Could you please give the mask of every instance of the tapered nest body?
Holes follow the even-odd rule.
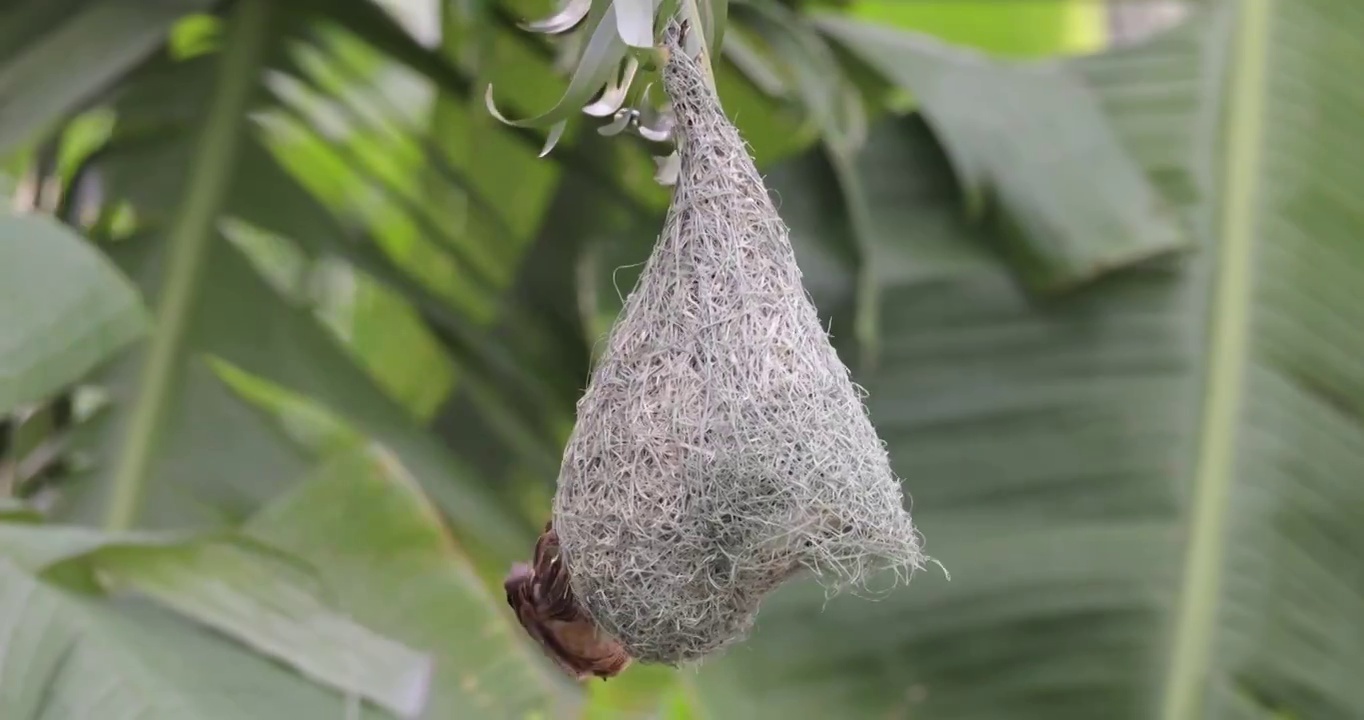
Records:
[[[836,585],[857,584],[873,571],[892,569],[902,577],[924,561],[896,476],[845,365],[840,361],[805,290],[786,229],[736,128],[725,117],[697,61],[677,46],[676,23],[669,31],[670,56],[663,83],[673,105],[681,167],[664,230],[623,310],[578,407],[577,424],[566,448],[554,504],[554,522],[575,595],[600,628],[617,638],[638,660],[674,665],[698,659],[746,636],[764,596],[803,568]]]

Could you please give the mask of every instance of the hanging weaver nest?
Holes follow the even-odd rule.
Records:
[[[672,203],[660,238],[627,302],[578,407],[577,424],[565,450],[552,519],[573,593],[584,611],[637,660],[674,665],[703,657],[747,635],[764,595],[802,570],[811,571],[831,586],[860,585],[874,572],[890,569],[901,579],[925,560],[889,461],[848,372],[831,345],[804,288],[788,235],[739,133],[724,115],[699,61],[686,53],[675,21],[665,32],[664,88],[671,100],[680,163]]]

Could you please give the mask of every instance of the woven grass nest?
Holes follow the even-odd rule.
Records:
[[[641,661],[675,665],[699,659],[747,636],[764,596],[801,571],[811,571],[827,588],[862,587],[871,574],[892,569],[902,579],[925,562],[896,476],[846,366],[840,361],[804,288],[787,231],[737,129],[726,119],[700,61],[686,53],[675,21],[666,31],[663,84],[672,105],[680,168],[664,229],[612,332],[577,409],[577,424],[566,446],[553,507],[553,520],[575,596],[595,622]]]

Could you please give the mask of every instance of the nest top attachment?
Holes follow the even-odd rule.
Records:
[[[680,170],[665,227],[615,327],[578,408],[578,422],[568,443],[555,497],[553,522],[577,600],[599,626],[641,661],[676,665],[701,658],[747,635],[764,595],[804,569],[833,585],[859,585],[873,572],[892,569],[902,578],[925,561],[899,485],[847,368],[839,359],[806,293],[786,229],[737,130],[725,117],[697,59],[687,55],[675,21],[666,32],[669,60],[662,75],[675,114]]]

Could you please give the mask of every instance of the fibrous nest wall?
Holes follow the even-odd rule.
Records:
[[[675,118],[680,170],[664,229],[612,333],[578,408],[578,422],[566,448],[554,506],[555,526],[577,598],[593,619],[641,661],[675,664],[701,658],[747,635],[764,595],[802,570],[812,571],[831,586],[856,585],[876,571],[906,572],[923,565],[920,544],[883,445],[805,290],[787,232],[741,137],[723,113],[700,62],[683,50],[676,22],[666,32],[670,58],[662,73]]]

